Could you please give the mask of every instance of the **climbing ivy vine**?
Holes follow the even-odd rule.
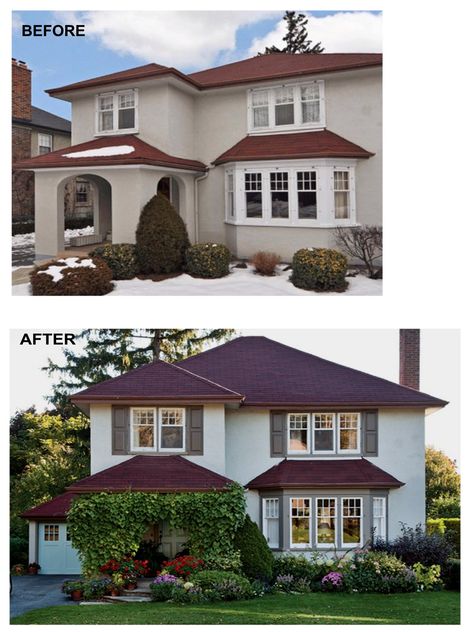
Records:
[[[73,546],[78,549],[84,572],[88,575],[96,574],[100,566],[112,558],[118,559],[127,554],[135,554],[146,531],[150,525],[166,520],[172,528],[185,528],[189,535],[189,546],[192,554],[199,555],[205,553],[222,554],[231,552],[234,533],[245,519],[245,508],[244,489],[234,482],[225,492],[197,492],[166,494],[138,492],[86,494],[76,497],[68,513],[68,522]]]

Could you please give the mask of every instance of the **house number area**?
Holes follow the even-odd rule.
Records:
[[[44,25],[38,24],[29,25],[24,23],[22,26],[22,37],[46,37],[50,35],[57,37],[64,37],[68,36],[77,37],[83,37],[86,35],[85,30],[85,25],[59,24],[52,25],[48,24]]]

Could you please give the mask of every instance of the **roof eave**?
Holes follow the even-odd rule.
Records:
[[[310,409],[314,410],[315,407],[322,410],[337,407],[343,409],[358,408],[369,408],[373,409],[382,408],[419,408],[427,410],[437,410],[446,406],[449,402],[441,400],[438,402],[434,401],[416,402],[398,402],[382,401],[342,402],[306,402],[302,403],[297,401],[285,402],[257,402],[246,400],[242,404],[242,406],[261,408],[269,408],[281,410],[286,410],[290,407],[302,409]]]
[[[245,488],[258,490],[263,489],[338,489],[351,488],[349,489],[382,488],[400,488],[406,484],[402,482],[398,481],[393,483],[381,482],[369,482],[355,483],[351,482],[345,483],[333,483],[329,482],[325,483],[318,483],[314,484],[310,483],[283,483],[261,484],[253,484],[249,483]]]
[[[272,160],[295,160],[299,159],[338,158],[368,159],[376,155],[370,151],[363,154],[359,154],[348,152],[338,152],[333,154],[326,153],[317,155],[313,153],[284,154],[270,155],[257,157],[253,156],[231,156],[216,159],[212,164],[217,166],[231,162],[246,162]]]

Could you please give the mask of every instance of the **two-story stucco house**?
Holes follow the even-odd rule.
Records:
[[[260,56],[190,74],[154,63],[49,90],[49,95],[72,103],[72,147],[16,163],[15,167],[35,171],[36,229],[36,258],[52,257],[63,249],[63,189],[70,179],[79,176],[91,183],[97,202],[94,212],[95,243],[109,236],[114,243],[133,242],[140,211],[157,190],[167,195],[186,223],[191,242],[206,241],[225,243],[237,257],[249,257],[259,250],[273,250],[288,260],[299,247],[331,247],[335,227],[382,223],[382,58],[380,54],[276,54]]]
[[[412,526],[425,521],[425,414],[448,403],[418,390],[419,339],[417,330],[401,330],[401,385],[340,365],[262,337],[241,337],[175,364],[157,361],[96,385],[74,395],[71,399],[91,417],[91,476],[72,484],[62,495],[23,514],[30,522],[30,561],[39,561],[42,573],[78,573],[80,563],[67,535],[67,511],[74,496],[85,493],[129,491],[178,492],[224,490],[232,479],[246,488],[247,512],[258,523],[273,551],[345,551],[365,545],[374,536],[391,539],[399,533],[401,521]],[[174,555],[186,540],[186,532],[172,532],[166,524],[150,525],[150,531],[168,556]]]

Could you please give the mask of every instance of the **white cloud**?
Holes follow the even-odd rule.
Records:
[[[382,15],[365,12],[342,12],[333,15],[324,17],[308,16],[307,28],[309,37],[314,43],[320,42],[327,53],[364,52],[382,52]],[[261,38],[254,39],[249,50],[249,55],[254,55],[264,50],[266,46],[275,45],[279,47],[284,46],[283,37],[286,32],[286,23],[282,19],[273,31]]]
[[[104,47],[119,54],[130,54],[146,62],[154,62],[179,68],[200,69],[212,65],[219,54],[236,50],[236,34],[239,28],[279,14],[267,11],[229,11],[211,12],[207,11],[131,12],[109,11],[93,11],[79,14],[66,12],[56,13],[56,19],[73,23],[80,21],[86,24],[86,34],[98,38]]]
[[[13,11],[12,16],[12,28],[14,32],[20,29],[21,25],[22,27],[23,22],[19,14]]]

